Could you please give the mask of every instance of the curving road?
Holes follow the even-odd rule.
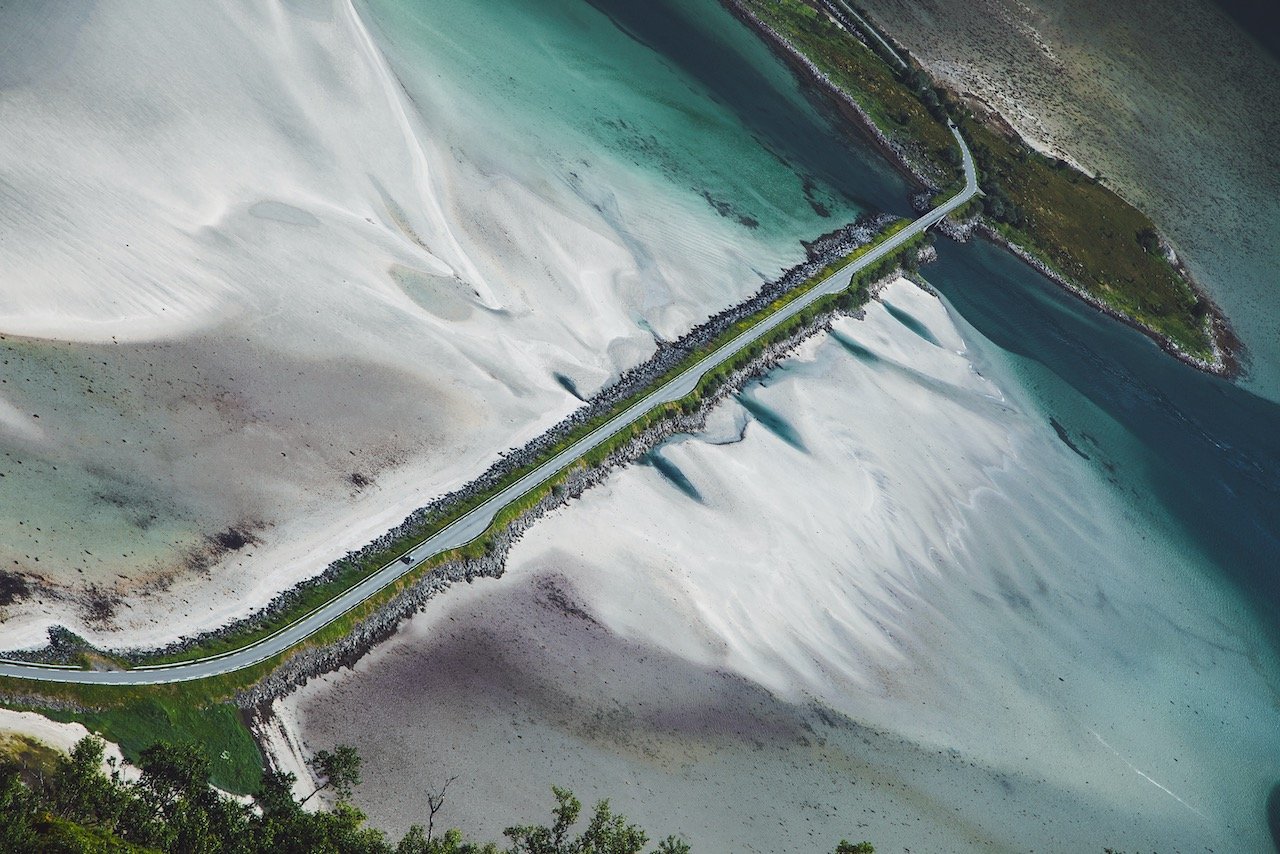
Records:
[[[900,67],[905,69],[910,68],[908,64],[891,44],[887,42],[877,29],[852,6],[845,0],[834,0],[839,9],[851,16],[861,27],[867,33],[876,39],[894,59]]]
[[[775,313],[768,316],[616,416],[408,552],[409,564],[397,559],[317,609],[268,636],[235,650],[197,660],[114,671],[82,670],[72,666],[36,664],[0,658],[0,676],[66,683],[133,686],[197,680],[249,667],[293,647],[411,571],[419,563],[439,553],[466,544],[483,533],[501,508],[538,486],[655,407],[681,398],[694,389],[702,377],[729,357],[805,309],[819,299],[847,288],[853,273],[873,264],[971,199],[979,192],[972,155],[954,124],[950,127],[961,148],[966,182],[962,190]]]

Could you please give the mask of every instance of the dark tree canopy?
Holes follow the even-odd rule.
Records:
[[[155,743],[141,754],[137,781],[125,781],[117,770],[103,774],[104,742],[90,736],[79,742],[69,756],[61,757],[51,772],[34,779],[16,764],[0,765],[0,851],[57,854],[182,852],[188,854],[524,854],[689,854],[690,846],[672,835],[649,848],[646,831],[613,812],[607,799],[599,801],[583,822],[582,803],[567,789],[552,787],[555,802],[550,823],[510,826],[504,833],[510,846],[468,841],[456,828],[437,835],[430,829],[448,784],[429,797],[431,809],[426,828],[417,824],[394,846],[380,830],[366,826],[364,814],[346,800],[359,780],[360,758],[354,749],[344,745],[318,753],[311,763],[323,779],[318,789],[331,789],[340,799],[334,808],[309,812],[293,794],[294,775],[267,771],[252,803],[243,803],[208,786],[209,760],[200,746]],[[871,854],[871,844],[841,842],[835,854]]]

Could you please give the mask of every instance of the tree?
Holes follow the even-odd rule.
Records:
[[[261,782],[254,796],[255,802],[261,811],[266,814],[286,814],[298,811],[298,802],[294,800],[292,792],[296,777],[292,772],[264,771]]]
[[[69,756],[61,760],[50,781],[49,798],[56,810],[61,814],[78,821],[96,818],[99,810],[103,785],[107,782],[100,770],[106,744],[101,739],[86,737],[75,744]]]
[[[0,851],[23,851],[38,850],[40,845],[39,836],[32,825],[38,804],[33,794],[22,782],[20,768],[13,764],[8,764],[0,770]]]
[[[190,744],[176,745],[157,743],[145,748],[140,755],[139,766],[142,772],[142,784],[164,800],[172,800],[195,795],[207,789],[210,770],[209,761],[202,747]]]
[[[639,854],[647,841],[647,835],[637,826],[629,824],[623,816],[612,814],[608,800],[601,800],[597,805],[587,828],[577,842],[574,851],[589,852],[601,854]]]
[[[416,824],[411,826],[409,830],[396,847],[396,854],[430,854],[431,846],[421,825]]]
[[[638,826],[631,824],[622,816],[613,814],[608,801],[604,800],[597,803],[586,828],[580,836],[572,837],[569,833],[581,814],[581,802],[567,789],[551,787],[557,803],[553,811],[554,821],[551,826],[531,825],[507,828],[504,833],[513,843],[507,854],[640,854],[647,841],[647,835]],[[656,848],[656,854],[689,854],[688,844],[669,836]]]
[[[395,849],[395,854],[501,854],[496,845],[491,842],[482,846],[465,841],[460,831],[456,829],[451,829],[441,836],[428,840],[421,825],[414,825]]]
[[[426,840],[429,844],[432,841],[435,817],[443,806],[447,789],[457,778],[456,775],[446,780],[437,793],[428,793],[427,797],[428,811],[429,809],[428,822],[426,832]]]
[[[321,791],[327,788],[332,788],[341,802],[350,799],[354,787],[361,782],[360,769],[362,761],[355,748],[348,745],[337,745],[332,753],[326,750],[320,750],[308,763],[324,781],[303,800],[304,804]]]
[[[875,848],[870,842],[864,841],[856,844],[848,842],[847,840],[842,840],[838,845],[834,854],[874,854]]]
[[[569,790],[553,786],[552,791],[558,804],[553,811],[555,822],[551,827],[531,825],[510,827],[504,830],[504,834],[514,842],[512,852],[528,852],[528,854],[558,854],[564,850],[565,837],[570,827],[576,822],[581,810],[581,802],[576,799]]]
[[[139,762],[142,775],[137,784],[125,790],[131,796],[119,820],[121,835],[140,844],[172,851],[195,852],[214,852],[235,850],[248,832],[248,809],[231,799],[221,796],[209,786],[210,764],[203,748],[197,745],[156,743],[142,751]]]

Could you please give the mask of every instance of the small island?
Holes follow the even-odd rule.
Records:
[[[836,109],[850,126],[871,137],[924,192],[921,202],[952,192],[960,181],[961,155],[946,128],[949,120],[958,125],[973,151],[984,196],[951,216],[942,229],[961,240],[977,232],[1004,246],[1050,278],[1099,309],[1139,329],[1176,357],[1205,371],[1228,376],[1238,372],[1237,343],[1222,313],[1205,295],[1151,219],[1102,182],[1063,160],[1043,155],[1023,139],[1005,119],[973,95],[952,91],[940,85],[910,56],[845,0],[723,0],[730,10],[752,28]]]

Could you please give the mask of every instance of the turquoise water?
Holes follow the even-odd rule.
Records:
[[[1280,405],[1235,385],[1192,370],[1170,359],[1142,336],[1083,307],[995,248],[983,244],[963,247],[940,245],[940,262],[928,270],[929,279],[969,323],[994,346],[1001,375],[1014,378],[1065,442],[1110,484],[1109,496],[1118,501],[1134,541],[1171,549],[1177,564],[1152,574],[1154,584],[1175,584],[1207,611],[1224,601],[1244,604],[1208,638],[1186,630],[1184,649],[1171,648],[1159,659],[1182,663],[1160,679],[1147,672],[1157,659],[1132,661],[1132,680],[1115,683],[1115,702],[1156,705],[1165,696],[1184,698],[1156,718],[1183,727],[1188,741],[1163,745],[1170,751],[1188,749],[1188,744],[1220,745],[1223,776],[1232,782],[1214,808],[1238,817],[1247,838],[1260,837],[1267,822],[1279,846],[1280,738],[1275,716],[1280,680],[1273,661],[1280,629],[1276,616],[1280,611]],[[1121,628],[1114,639],[1097,638],[1094,654],[1106,661],[1127,645]],[[1067,533],[1040,532],[1050,544],[1072,542]],[[1221,655],[1191,650],[1200,643],[1219,647]],[[1057,559],[1068,567],[1073,557],[1066,552]]]
[[[833,132],[829,121],[796,86],[786,69],[712,0],[689,3],[563,0],[535,5],[402,3],[376,6],[378,13],[396,13],[397,25],[420,28],[415,36],[447,49],[468,85],[483,83],[494,89],[473,90],[478,104],[494,92],[498,107],[528,114],[532,144],[550,147],[566,133],[669,181],[671,192],[708,193],[732,213],[758,221],[760,231],[810,237],[831,223],[805,201],[816,199],[847,216],[857,209],[904,213],[907,188],[870,149]],[[1078,305],[1011,258],[983,244],[959,248],[943,244],[944,262],[929,272],[963,316],[996,344],[1029,360],[1025,381],[1068,432],[1094,434],[1102,428],[1080,422],[1069,395],[1080,395],[1128,431],[1132,440],[1114,474],[1119,488],[1132,488],[1174,515],[1194,537],[1209,565],[1257,598],[1261,616],[1271,623],[1280,588],[1280,406],[1234,385],[1182,367],[1135,333]],[[1270,289],[1271,303],[1259,306],[1261,314],[1280,319],[1280,292]],[[1262,210],[1260,228],[1280,224]],[[446,35],[467,32],[466,40]]]
[[[644,203],[621,196],[612,215],[619,229],[637,234],[638,255],[670,216],[678,216],[683,238],[696,247],[699,222],[726,220],[739,230],[743,253],[764,267],[797,251],[797,239],[813,237],[866,210],[906,213],[908,188],[870,147],[844,138],[760,43],[711,0],[684,3],[557,0],[535,4],[370,1],[367,8],[408,90],[453,106],[447,121],[424,117],[430,131],[503,169],[593,192],[622,183],[645,188]],[[1020,262],[984,243],[962,246],[945,243],[926,275],[970,328],[980,357],[1075,455],[1071,464],[1092,471],[1099,493],[1080,495],[1081,511],[1107,513],[1106,527],[1173,559],[1151,583],[1177,585],[1189,605],[1246,602],[1218,631],[1151,661],[1124,661],[1126,648],[1147,649],[1118,624],[1104,637],[1078,639],[1077,657],[1110,662],[1110,683],[1095,696],[1072,698],[1079,705],[1142,702],[1152,718],[1151,732],[1185,732],[1186,744],[1142,744],[1148,755],[1183,748],[1240,765],[1214,769],[1220,802],[1201,806],[1231,818],[1245,840],[1265,836],[1267,801],[1280,775],[1280,732],[1274,714],[1280,683],[1273,665],[1280,624],[1280,405],[1239,385],[1200,374],[1167,357],[1143,337],[1066,296]],[[1051,519],[989,520],[976,561],[997,572],[1033,547],[1042,568],[1074,568],[1080,532],[1057,530]],[[1253,306],[1250,329],[1272,327],[1280,317],[1280,299],[1272,289],[1255,288],[1258,250],[1214,281],[1248,280],[1251,290],[1239,303]],[[1181,239],[1194,269],[1228,263],[1227,250],[1193,254],[1214,241],[1207,234]],[[786,412],[774,412],[746,391],[742,403],[768,429],[789,437]],[[653,464],[689,498],[700,498],[695,485],[659,455]],[[897,310],[904,334],[929,335],[913,317]],[[1254,381],[1267,389],[1277,366],[1258,364]],[[991,739],[1021,724],[992,717]],[[1269,234],[1277,223],[1268,209],[1257,231]],[[1250,685],[1248,698],[1228,695],[1234,682]],[[859,358],[860,344],[841,338],[849,358]],[[1232,653],[1204,658],[1216,644]],[[1105,559],[1085,570],[1108,573]],[[1052,660],[1043,650],[1026,661]],[[1044,477],[1059,471],[1044,461]]]
[[[940,245],[941,262],[927,274],[970,324],[1017,359],[1022,382],[1072,436],[1086,437],[1097,449],[1095,465],[1105,466],[1117,489],[1131,491],[1135,502],[1156,506],[1173,517],[1194,542],[1208,572],[1237,584],[1256,604],[1260,621],[1274,632],[1280,597],[1280,405],[1231,384],[1180,365],[1133,331],[1088,310],[1043,282],[1009,257],[984,244],[961,248]]]
[[[542,178],[586,186],[595,174],[608,183],[637,174],[661,187],[666,196],[739,224],[745,245],[792,246],[837,227],[867,210],[909,211],[902,181],[885,163],[859,146],[852,157],[847,142],[805,97],[785,69],[771,60],[765,47],[710,0],[687,3],[599,3],[600,12],[579,0],[471,3],[371,0],[367,7],[410,93],[423,92],[450,106],[448,121],[438,131],[466,141],[468,158],[486,155],[499,169],[536,170]],[[617,218],[632,230],[671,213],[634,207],[622,196]],[[486,153],[476,149],[485,138],[495,143]],[[512,133],[475,129],[512,128]]]
[[[1232,384],[1190,369],[1170,359],[1140,335],[1080,305],[1009,256],[983,243],[962,247],[942,243],[942,263],[926,272],[964,317],[996,345],[1021,358],[1021,381],[1072,435],[1098,437],[1108,431],[1099,421],[1122,426],[1126,438],[1121,448],[1099,448],[1099,457],[1118,489],[1132,492],[1137,502],[1155,505],[1178,521],[1195,542],[1207,571],[1240,587],[1255,601],[1261,623],[1274,632],[1280,599],[1280,405]],[[722,30],[743,31],[703,4],[688,4],[702,12],[699,21],[717,20],[719,27],[687,32],[676,22],[689,13],[682,4],[634,4],[601,0],[591,4],[608,12],[638,39],[690,73],[716,94],[739,90],[726,82],[740,73],[719,65],[720,55],[706,46],[707,41],[738,41]],[[1280,288],[1257,288],[1258,247],[1250,246],[1216,282],[1240,281],[1256,311],[1266,319],[1250,318],[1251,323],[1280,323]],[[897,210],[902,190],[889,182],[846,189],[847,194],[871,199],[878,209]],[[786,117],[761,107],[748,91],[744,110],[757,140],[771,140],[770,131],[757,129],[760,123],[786,121]],[[1280,215],[1270,209],[1257,211],[1256,229],[1280,233]],[[828,140],[814,140],[813,162],[827,163]],[[1231,247],[1223,246],[1206,261],[1227,265]],[[1265,350],[1257,372],[1268,375],[1276,369]],[[832,177],[864,180],[853,170]]]

